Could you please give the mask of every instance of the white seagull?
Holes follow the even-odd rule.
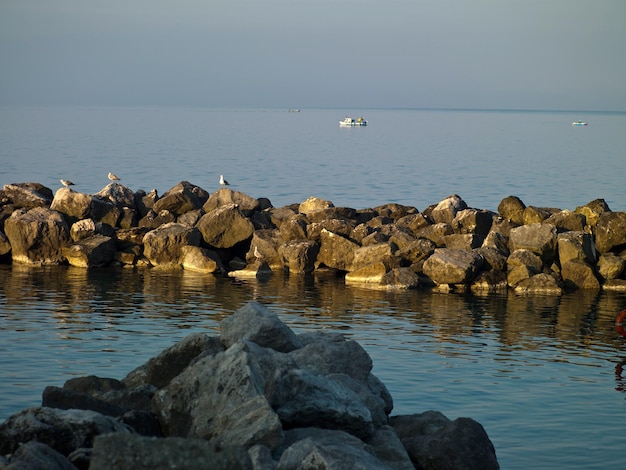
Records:
[[[255,244],[254,249],[254,253],[253,253],[256,259],[260,261],[261,260],[263,259],[263,256],[258,249],[258,248]]]
[[[229,185],[229,182],[224,179],[223,175],[220,175],[220,185],[224,186]]]
[[[68,180],[62,179],[60,179],[61,184],[67,188],[68,188],[73,185],[74,185],[74,183]]]
[[[120,178],[116,175],[110,172],[108,174],[108,179],[112,181],[120,180]]]

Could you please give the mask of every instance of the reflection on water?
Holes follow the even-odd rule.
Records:
[[[626,341],[614,331],[615,314],[626,307],[625,293],[577,292],[560,297],[544,296],[434,294],[422,291],[390,292],[349,287],[331,275],[274,277],[264,280],[237,280],[189,272],[152,269],[83,269],[68,267],[34,267],[0,266],[0,420],[27,406],[39,405],[45,385],[59,385],[72,376],[93,374],[118,378],[193,331],[217,334],[219,321],[252,299],[264,303],[296,331],[316,329],[341,332],[360,342],[374,360],[374,372],[384,381],[395,399],[394,413],[413,413],[436,408],[451,418],[470,415],[484,425],[495,445],[502,468],[606,468],[623,462],[620,446],[626,433]]]

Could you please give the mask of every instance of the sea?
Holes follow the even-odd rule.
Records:
[[[67,266],[34,267],[0,263],[0,422],[26,407],[41,405],[41,393],[47,385],[60,386],[70,378],[87,375],[119,378],[192,332],[219,335],[219,322],[251,300],[264,304],[297,333],[316,330],[339,332],[359,342],[372,357],[375,374],[384,382],[394,399],[394,414],[413,414],[436,409],[451,419],[470,417],[481,423],[492,441],[502,469],[602,469],[623,467],[626,431],[626,340],[615,331],[615,316],[626,307],[626,292],[573,291],[560,296],[464,293],[434,293],[423,290],[381,291],[346,285],[341,278],[324,274],[290,276],[277,273],[266,279],[240,279],[188,272],[143,268],[80,269]],[[422,210],[455,193],[471,207],[496,211],[501,199],[514,194],[527,205],[572,210],[595,199],[604,199],[613,211],[626,211],[626,113],[587,111],[384,109],[232,109],[157,107],[0,107],[0,185],[36,181],[56,192],[61,178],[73,181],[75,191],[94,194],[108,184],[107,172],[115,172],[130,189],[163,192],[185,180],[212,192],[218,189],[221,173],[234,190],[269,199],[275,207],[299,203],[312,196],[358,210],[395,202]],[[339,128],[339,122],[347,115],[368,120],[366,127]],[[580,119],[589,126],[571,126]]]

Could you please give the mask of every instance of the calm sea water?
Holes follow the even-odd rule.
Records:
[[[120,269],[86,270],[68,267],[34,268],[0,265],[0,421],[25,407],[39,405],[45,385],[62,385],[68,378],[90,374],[119,378],[191,332],[217,334],[219,321],[251,300],[263,302],[297,332],[319,329],[342,332],[362,344],[374,360],[374,371],[394,395],[394,415],[437,409],[452,419],[468,415],[483,424],[493,442],[503,469],[547,468],[600,469],[623,467],[626,424],[626,340],[615,333],[614,316],[626,306],[625,293],[576,292],[559,297],[543,296],[433,294],[421,291],[381,292],[350,287],[335,278],[274,276],[268,281],[237,280],[181,271]],[[301,201],[312,195],[358,209],[394,201],[423,208],[456,192],[471,206],[495,210],[500,200],[513,193],[529,204],[571,209],[597,198],[604,198],[613,210],[626,210],[624,178],[626,171],[626,114],[375,110],[303,110],[298,114],[279,110],[223,110],[143,108],[0,108],[0,184],[36,180],[56,190],[59,178],[73,179],[78,191],[94,193],[108,183],[106,172],[115,171],[130,188],[164,191],[184,179],[214,191],[221,173],[239,190],[256,197],[267,197],[277,206]],[[367,128],[339,129],[338,122],[347,112],[370,120]],[[572,120],[589,120],[588,128],[571,127]]]

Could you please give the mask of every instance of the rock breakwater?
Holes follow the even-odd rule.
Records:
[[[431,411],[410,415],[390,416],[394,402],[387,388],[372,372],[372,360],[359,344],[336,333],[314,332],[296,334],[263,305],[251,302],[220,322],[220,336],[193,333],[129,373],[123,380],[90,376],[70,379],[61,387],[48,386],[43,393],[42,406],[24,409],[0,424],[0,467],[25,468],[112,470],[134,468],[167,469],[171,468],[190,469],[202,468],[267,470],[276,469],[478,469],[487,470],[499,468],[494,448],[483,427],[471,418],[448,419],[441,412]]]
[[[425,288],[446,291],[471,290],[493,292],[512,288],[519,293],[537,292],[555,294],[574,289],[603,289],[626,290],[626,212],[613,212],[602,198],[572,210],[529,206],[513,195],[503,199],[495,212],[470,207],[456,194],[424,209],[392,203],[365,209],[335,207],[332,202],[314,197],[300,203],[274,208],[268,198],[258,198],[224,187],[212,194],[184,180],[159,197],[156,190],[134,192],[115,180],[95,195],[79,193],[66,186],[55,192],[37,183],[8,184],[0,192],[0,262],[38,265],[67,264],[86,268],[108,266],[138,266],[188,269],[215,275],[242,277],[291,274],[295,276],[328,269],[345,278],[345,282],[372,288],[389,289]]]

